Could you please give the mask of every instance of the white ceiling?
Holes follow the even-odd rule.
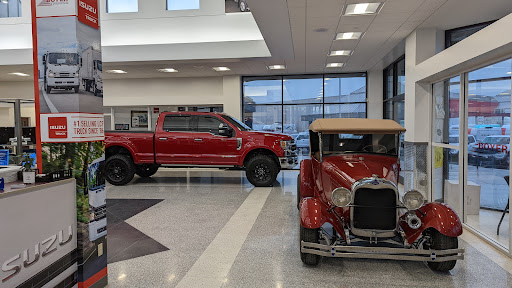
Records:
[[[200,77],[230,75],[255,75],[300,74],[339,72],[358,72],[370,70],[409,35],[415,28],[434,28],[445,30],[500,18],[512,12],[511,0],[386,0],[379,14],[360,16],[342,16],[342,11],[346,4],[366,2],[370,0],[247,0],[257,24],[272,56],[261,58],[241,58],[206,60],[126,62],[104,62],[104,69],[123,69],[128,74],[104,74],[104,79],[172,77]],[[344,40],[332,41],[337,32],[366,32],[361,40]],[[330,50],[353,50],[353,55],[331,57],[327,55]],[[324,68],[327,62],[345,62],[345,66],[341,68]],[[287,70],[268,70],[265,65],[286,64]],[[180,73],[161,73],[156,70],[162,68],[176,68]],[[232,71],[218,72],[211,70],[215,66],[228,66]],[[0,68],[0,81],[5,79],[5,68]],[[196,57],[201,60],[201,54]]]

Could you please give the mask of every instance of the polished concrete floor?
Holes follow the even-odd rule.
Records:
[[[135,229],[134,236],[126,240],[123,247],[118,248],[113,256],[109,256],[109,287],[494,287],[512,287],[512,261],[468,232],[463,233],[458,245],[466,249],[466,259],[458,262],[455,268],[449,273],[434,273],[425,264],[413,262],[351,259],[323,259],[318,267],[305,267],[300,260],[298,246],[298,212],[295,206],[296,192],[296,171],[281,172],[273,188],[255,188],[246,180],[243,172],[193,169],[187,170],[163,169],[150,179],[135,178],[129,185],[120,187],[109,186],[107,192],[108,201],[118,206],[110,212],[119,217],[117,226],[126,224],[129,229]],[[108,247],[112,247],[110,238],[119,241],[123,239],[118,236],[122,229],[113,227],[109,232]],[[122,214],[122,210],[137,210],[134,215]],[[143,210],[135,203],[141,203]]]

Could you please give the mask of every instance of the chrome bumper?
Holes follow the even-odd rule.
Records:
[[[464,249],[434,250],[427,250],[400,248],[376,247],[346,246],[333,246],[315,243],[301,241],[301,252],[304,253],[314,254],[327,257],[352,258],[378,259],[393,260],[423,261],[434,262],[442,262],[454,260],[464,260]]]
[[[293,155],[284,157],[279,157],[279,161],[281,166],[281,169],[293,169],[297,164],[298,166],[298,158],[296,154]]]

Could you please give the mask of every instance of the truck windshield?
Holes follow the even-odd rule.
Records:
[[[78,55],[75,53],[50,53],[48,57],[48,61],[50,64],[59,65],[77,65],[78,63]]]
[[[221,117],[228,121],[230,123],[235,126],[240,130],[242,131],[246,131],[251,130],[251,128],[245,124],[230,116],[226,115],[221,115]]]
[[[506,137],[486,137],[483,141],[483,143],[492,144],[509,144],[510,138]]]
[[[323,155],[326,156],[338,154],[359,153],[386,154],[385,155],[397,156],[398,152],[398,147],[399,139],[397,134],[363,134],[359,135],[355,134],[322,134],[322,145]]]

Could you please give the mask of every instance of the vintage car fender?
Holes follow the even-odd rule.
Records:
[[[435,229],[445,236],[456,237],[462,235],[462,224],[456,212],[449,206],[443,203],[432,202],[426,204],[418,209],[422,212],[416,211],[416,215],[421,219],[422,223],[420,228],[416,229],[411,229],[405,221],[405,214],[401,218],[400,224],[406,235],[409,243],[412,243],[417,240],[424,230],[431,228]]]
[[[331,224],[344,239],[345,236],[344,229],[339,221],[335,218],[334,214],[327,211],[328,207],[316,198],[311,197],[303,198],[300,204],[300,214],[301,226],[310,229],[317,229],[327,222]]]
[[[306,159],[301,161],[300,166],[300,188],[301,198],[310,197],[314,197],[314,183],[312,169],[312,164],[310,159]]]

